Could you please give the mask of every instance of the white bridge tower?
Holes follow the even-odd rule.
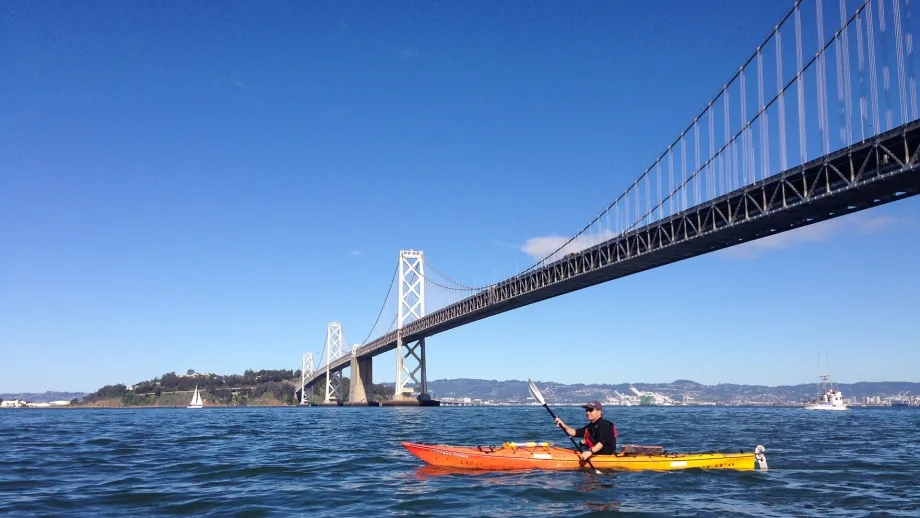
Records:
[[[394,400],[407,400],[412,398],[414,392],[418,395],[427,396],[427,382],[425,348],[425,339],[421,338],[413,342],[406,342],[403,337],[404,327],[425,315],[424,264],[424,255],[422,251],[404,250],[399,253],[399,289],[397,331],[397,370]]]
[[[342,356],[343,343],[342,327],[340,322],[329,322],[327,326],[326,349],[325,353],[326,357],[326,389],[324,403],[334,403],[342,397],[342,372],[330,373],[330,365]]]
[[[308,402],[305,392],[305,383],[307,378],[311,377],[315,371],[314,358],[313,352],[306,352],[303,356],[301,374],[301,399],[300,404],[305,406]]]

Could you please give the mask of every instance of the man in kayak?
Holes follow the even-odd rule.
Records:
[[[565,424],[560,418],[556,417],[555,422],[561,428],[570,436],[582,437],[588,448],[581,455],[582,459],[586,460],[595,455],[608,455],[616,453],[616,444],[617,432],[613,423],[602,418],[602,406],[600,402],[595,400],[581,406],[586,410],[586,416],[590,422],[584,427],[574,429]]]

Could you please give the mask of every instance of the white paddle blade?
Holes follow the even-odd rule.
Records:
[[[536,385],[528,378],[529,389],[530,393],[539,404],[546,405],[545,400]]]

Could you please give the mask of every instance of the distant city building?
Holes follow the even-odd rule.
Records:
[[[24,405],[33,408],[44,408],[58,406],[66,406],[70,405],[70,401],[51,401],[53,402],[27,403]]]

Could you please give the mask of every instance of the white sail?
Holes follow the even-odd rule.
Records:
[[[199,392],[197,385],[196,387],[190,403],[186,408],[202,408],[203,404]]]

